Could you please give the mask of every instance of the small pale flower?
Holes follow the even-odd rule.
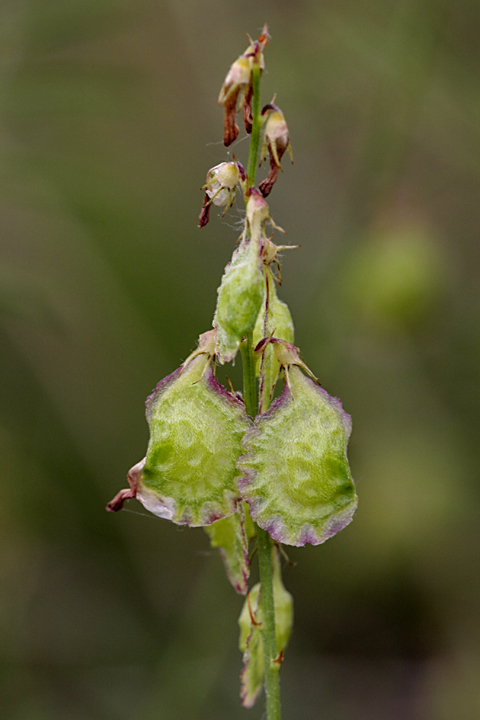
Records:
[[[232,162],[224,162],[210,169],[207,174],[206,183],[201,189],[205,189],[205,195],[201,212],[199,219],[198,227],[203,227],[208,223],[211,204],[221,207],[225,206],[224,216],[235,200],[238,184],[245,181],[245,172],[243,166],[238,162],[234,158]]]
[[[283,114],[281,110],[273,104],[269,104],[262,110],[262,115],[267,117],[262,148],[261,159],[261,163],[267,158],[267,149],[270,157],[270,171],[268,177],[260,183],[259,188],[265,198],[269,195],[281,169],[281,159],[287,149],[293,164],[293,157],[289,137],[288,127]]]

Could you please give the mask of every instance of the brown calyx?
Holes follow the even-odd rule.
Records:
[[[201,228],[205,226],[208,223],[211,204],[210,199],[207,193],[205,193],[204,199],[200,215],[199,216],[198,227]]]
[[[232,94],[225,100],[224,107],[224,144],[227,148],[235,141],[239,133],[239,128],[235,120],[236,109],[238,94],[238,92]]]
[[[260,191],[264,197],[267,197],[270,193],[278,177],[279,173],[282,169],[277,163],[271,147],[271,143],[269,140],[268,145],[270,168],[269,174],[258,186]],[[283,140],[276,140],[276,149],[278,159],[280,162],[288,146]]]
[[[252,103],[253,95],[253,85],[251,82],[250,84],[244,98],[243,105],[243,114],[245,129],[247,134],[251,134],[253,125]]]
[[[136,497],[143,468],[145,463],[145,458],[144,458],[130,469],[127,476],[127,480],[130,487],[122,490],[106,505],[106,510],[110,512],[117,512],[122,509],[126,500],[135,498]]]

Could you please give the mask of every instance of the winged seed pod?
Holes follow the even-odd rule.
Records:
[[[314,545],[324,542],[346,526],[351,520],[357,505],[357,499],[346,455],[347,444],[351,431],[351,421],[338,400],[329,396],[317,383],[304,375],[300,367],[304,367],[294,346],[277,341],[275,346],[280,364],[285,369],[286,381],[282,395],[273,404],[269,411],[257,416],[254,428],[248,431],[244,440],[245,454],[239,458],[238,466],[243,474],[239,487],[243,499],[249,503],[252,519],[276,541],[301,547],[308,542]]]
[[[260,600],[261,587],[259,582],[251,589],[245,602],[239,618],[240,634],[239,647],[244,653],[244,666],[241,676],[241,693],[242,705],[248,708],[253,706],[262,687],[265,673],[265,665],[262,635],[263,614]],[[272,553],[273,577],[273,591],[276,631],[276,641],[278,657],[274,662],[281,663],[284,651],[289,641],[293,624],[293,599],[291,595],[285,588],[282,581],[278,554],[275,548]]]
[[[191,526],[206,526],[235,512],[239,501],[236,462],[242,449],[241,440],[250,424],[241,400],[227,392],[215,379],[211,366],[214,351],[215,335],[213,330],[200,337],[199,348],[172,374],[162,380],[146,402],[146,414],[150,429],[150,438],[145,460],[135,466],[129,473],[130,490],[121,491],[106,508],[113,511],[119,510],[127,497],[135,497],[150,511],[160,517]]]

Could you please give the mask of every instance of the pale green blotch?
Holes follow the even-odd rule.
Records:
[[[224,519],[216,521],[205,529],[210,538],[212,548],[219,548],[229,580],[236,591],[241,594],[246,594],[248,587],[247,583],[250,572],[248,560],[248,539],[245,527],[245,515],[243,507],[244,503],[239,503],[238,511]]]
[[[150,428],[150,438],[137,497],[151,512],[180,524],[195,526],[206,526],[235,512],[239,499],[236,462],[242,450],[241,440],[250,424],[242,402],[228,393],[213,377],[209,355],[201,354],[159,384],[155,392],[147,402],[147,417]]]
[[[250,607],[257,623],[253,625],[247,600],[244,604],[239,620],[240,632],[239,646],[244,655],[243,659],[244,665],[241,676],[241,693],[242,705],[249,708],[253,706],[263,685],[265,673],[265,664],[262,634],[262,624],[263,616],[260,598],[261,584],[257,583],[249,593]],[[293,624],[293,598],[283,585],[277,551],[272,552],[273,570],[273,587],[277,649],[278,655],[285,650],[289,640]]]
[[[274,337],[292,344],[294,340],[294,328],[289,306],[278,298],[272,273],[268,270],[269,299],[267,316],[265,319],[265,302],[259,315],[254,329],[253,342],[255,347],[263,339],[274,333]],[[280,366],[275,354],[273,344],[267,344],[264,350],[263,366],[261,366],[261,356],[257,361],[257,376],[262,372],[264,379],[264,386],[263,397],[267,403],[271,397],[278,374]]]
[[[244,443],[247,453],[240,458],[238,465],[244,476],[239,483],[242,498],[248,502],[253,520],[279,542],[300,546],[308,542],[315,545],[323,542],[347,525],[351,520],[357,504],[357,500],[346,453],[348,439],[351,431],[350,417],[343,410],[340,401],[330,396],[295,365],[288,368],[291,390],[286,386],[282,395],[267,413],[257,416],[254,428],[247,433]]]
[[[213,324],[217,331],[217,353],[221,362],[228,362],[233,359],[243,338],[254,329],[255,323],[263,302],[265,291],[265,286],[262,263],[260,255],[261,250],[260,239],[254,237],[249,240],[243,241],[238,249],[234,252],[231,262],[226,267],[218,292],[217,306]]]

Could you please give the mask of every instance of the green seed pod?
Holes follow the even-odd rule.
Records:
[[[358,503],[346,455],[347,442],[351,432],[351,419],[344,411],[339,400],[331,397],[312,380],[304,375],[296,362],[286,367],[287,381],[281,397],[276,400],[268,412],[257,416],[254,428],[248,431],[243,442],[247,452],[239,459],[238,466],[244,475],[239,484],[242,498],[249,503],[252,518],[276,540],[290,545],[320,544],[345,527],[351,520]],[[282,353],[292,355],[293,346],[282,345],[278,354],[282,366]]]
[[[276,294],[275,283],[270,269],[266,269],[266,280],[268,284],[268,308],[266,302],[262,311],[259,315],[254,329],[253,342],[255,347],[263,339],[274,333],[277,338],[293,344],[294,332],[293,321],[287,304],[280,300]],[[280,364],[276,357],[273,345],[269,343],[265,346],[262,356],[258,358],[257,367],[257,375],[261,375],[261,390],[262,409],[266,408],[269,403],[280,369]]]
[[[121,491],[106,508],[113,511],[119,510],[126,498],[135,497],[150,511],[160,517],[191,526],[206,526],[235,512],[239,503],[236,462],[242,450],[241,440],[251,423],[245,412],[243,402],[226,391],[216,380],[210,366],[212,356],[205,344],[205,336],[213,346],[214,330],[202,336],[199,348],[180,368],[160,382],[146,403],[146,412],[150,430],[150,437],[146,458],[131,470],[128,477],[130,490]]]
[[[259,582],[250,591],[239,618],[240,634],[239,647],[244,653],[244,666],[241,676],[241,693],[242,705],[248,708],[253,706],[262,687],[265,673],[265,665],[262,635],[262,628],[263,616],[260,599],[260,592],[261,586]],[[289,641],[293,624],[293,599],[291,595],[285,588],[281,578],[280,565],[277,553],[275,549],[272,556],[273,564],[273,587],[277,649],[279,660]]]
[[[226,518],[216,521],[205,529],[210,538],[211,546],[219,548],[229,580],[236,591],[240,594],[246,595],[248,587],[248,580],[250,572],[248,558],[248,538],[246,533],[244,503],[239,503],[238,510],[233,514]]]
[[[226,267],[218,293],[217,307],[214,319],[214,326],[217,331],[217,353],[221,362],[229,362],[234,358],[242,339],[254,328],[265,295],[265,285],[261,255],[262,245],[259,235],[243,241],[232,257],[232,261]]]

